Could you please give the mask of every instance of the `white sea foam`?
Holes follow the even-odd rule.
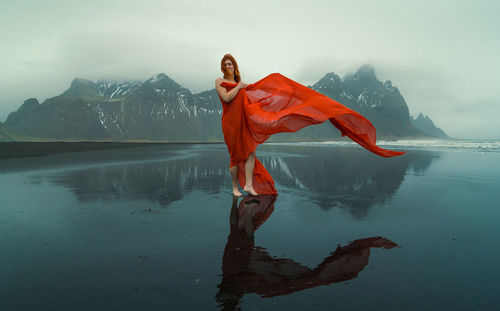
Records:
[[[390,146],[407,148],[412,149],[424,149],[439,150],[443,149],[450,150],[464,150],[480,152],[500,152],[500,141],[494,140],[446,140],[437,139],[433,140],[408,140],[390,141],[386,141],[380,140],[377,144],[381,146]]]
[[[381,147],[395,150],[400,149],[425,150],[439,150],[462,151],[485,152],[496,152],[500,153],[500,140],[452,140],[430,139],[428,140],[393,140],[389,141],[381,140],[377,141],[377,145]],[[345,146],[358,145],[352,141],[329,141],[327,142],[293,142],[269,143],[269,144],[315,146]]]

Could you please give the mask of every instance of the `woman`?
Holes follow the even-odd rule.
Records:
[[[245,126],[244,109],[242,105],[243,101],[239,98],[231,104],[237,95],[244,96],[240,91],[248,85],[242,82],[236,61],[230,54],[225,54],[221,62],[221,69],[224,74],[224,78],[219,78],[215,80],[216,89],[223,104],[224,111],[222,119],[222,128],[224,135],[225,141],[231,156],[230,171],[232,182],[232,192],[234,196],[241,197],[242,195],[238,187],[238,173],[245,173],[244,191],[252,195],[258,195],[253,186],[253,174],[255,167],[255,152],[256,144],[252,144],[252,139],[248,136],[249,132],[245,130]],[[238,165],[244,159],[244,172],[242,172]]]
[[[294,132],[309,125],[322,123],[328,120],[341,131],[342,136],[347,136],[371,152],[384,157],[391,157],[404,154],[404,152],[390,151],[376,146],[376,130],[370,122],[358,113],[340,104],[332,99],[277,73],[271,74],[255,83],[248,85],[242,82],[236,61],[230,54],[225,54],[221,61],[221,67],[224,77],[216,79],[215,85],[223,107],[222,121],[222,129],[224,137],[230,156],[230,170],[234,196],[243,196],[238,188],[238,180],[244,190],[251,195],[264,194],[277,194],[272,177],[256,157],[255,152],[257,145],[263,143],[273,134],[283,132]]]

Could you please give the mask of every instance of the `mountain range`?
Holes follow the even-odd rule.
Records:
[[[429,135],[433,137],[441,138],[446,139],[450,139],[450,137],[441,129],[435,126],[432,120],[427,116],[421,113],[415,118],[412,117],[411,122],[413,126],[419,129]]]
[[[186,88],[180,85],[163,73],[159,73],[144,82],[134,81],[109,81],[101,80],[96,83],[80,78],[73,79],[70,88],[60,95],[47,99],[41,104],[34,98],[27,99],[16,111],[9,114],[7,120],[0,124],[0,141],[102,140],[123,141],[223,141],[220,122],[222,111],[220,100],[215,89],[194,94]],[[377,129],[377,137],[387,139],[436,137],[447,138],[446,134],[427,117],[421,114],[415,119],[410,116],[408,106],[397,88],[389,81],[382,82],[378,80],[372,67],[366,65],[361,67],[353,74],[347,75],[342,79],[334,73],[328,73],[316,83],[309,87],[335,100],[367,117]],[[328,121],[323,124],[308,127],[296,133],[285,133],[274,135],[270,140],[330,140],[340,137],[340,133]]]

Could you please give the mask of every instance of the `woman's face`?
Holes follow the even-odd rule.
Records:
[[[228,59],[224,61],[224,66],[228,73],[233,73],[234,71],[234,69],[233,64],[231,60]]]

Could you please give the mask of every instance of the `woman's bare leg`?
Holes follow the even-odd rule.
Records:
[[[244,191],[250,194],[251,195],[258,195],[254,188],[253,187],[253,173],[255,165],[255,152],[251,152],[253,153],[250,153],[246,161],[245,162],[245,173],[246,179],[245,184]]]
[[[238,166],[236,165],[232,167],[230,167],[230,172],[232,183],[232,191],[233,195],[238,197],[243,196],[238,187]]]

